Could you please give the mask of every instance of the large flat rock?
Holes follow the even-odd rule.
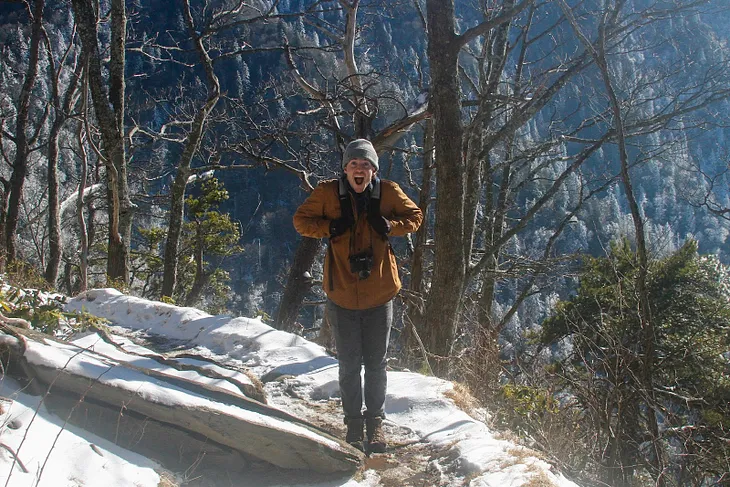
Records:
[[[101,405],[107,411],[119,411],[120,416],[127,415],[154,422],[156,436],[163,435],[166,427],[177,432],[168,436],[175,439],[181,430],[189,437],[203,439],[203,443],[211,442],[224,450],[237,451],[285,469],[300,469],[326,474],[341,474],[353,472],[361,465],[362,456],[358,451],[307,423],[284,412],[225,389],[219,389],[209,383],[199,388],[191,379],[176,372],[160,370],[157,361],[154,369],[145,369],[149,362],[99,353],[76,345],[55,341],[26,330],[9,330],[17,339],[17,344],[7,347],[21,363],[24,372],[49,393],[45,400],[50,403],[56,398],[70,410],[69,418],[78,417],[79,406],[74,409],[74,401]]]

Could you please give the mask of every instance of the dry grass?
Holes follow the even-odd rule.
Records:
[[[510,455],[516,460],[515,463],[526,463],[527,459],[534,458],[543,459],[544,457],[542,454],[534,450],[524,447],[516,447],[510,448],[506,452]]]
[[[267,403],[266,397],[265,386],[263,382],[252,372],[246,368],[242,368],[241,372],[249,378],[252,382],[254,386],[256,395],[255,399],[259,400],[260,402]]]
[[[453,401],[456,406],[463,411],[471,416],[476,417],[478,416],[478,411],[481,407],[481,405],[471,392],[468,386],[461,383],[455,382],[453,389],[444,393],[445,396]]]
[[[525,465],[527,471],[533,474],[527,483],[523,484],[523,487],[556,487],[556,484],[552,482],[545,472],[537,467],[533,464],[527,462],[531,458],[544,458],[540,453],[530,449],[522,447],[522,448],[509,448],[506,453],[512,457],[505,460],[500,466],[501,469],[505,469],[515,465]]]
[[[523,487],[556,487],[556,484],[551,481],[548,477],[545,472],[539,471],[525,484],[523,484]]]
[[[507,429],[508,430],[495,430],[494,435],[496,439],[504,440],[516,444],[521,444],[523,440],[518,434],[511,430]],[[493,427],[495,425],[490,425]]]
[[[160,474],[160,480],[157,487],[179,487],[179,485],[174,477],[171,473],[165,471]]]

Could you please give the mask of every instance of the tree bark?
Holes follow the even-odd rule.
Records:
[[[45,279],[54,289],[57,281],[63,250],[61,235],[58,171],[59,153],[59,138],[61,130],[68,118],[75,95],[83,67],[83,63],[78,63],[70,80],[62,104],[60,99],[59,86],[59,81],[65,59],[67,58],[73,44],[70,45],[59,66],[57,74],[50,40],[44,32],[44,38],[49,59],[48,72],[52,87],[52,100],[55,116],[49,133],[47,171],[48,177],[48,221],[49,243],[49,256],[45,271]]]
[[[42,32],[42,18],[45,4],[45,0],[35,0],[32,15],[31,39],[28,66],[19,99],[15,133],[16,145],[16,153],[9,185],[8,206],[4,231],[5,253],[6,263],[12,262],[16,257],[16,235],[23,190],[28,168],[28,158],[30,151],[30,144],[27,134],[31,93],[37,77],[40,44]]]
[[[58,166],[59,145],[58,140],[61,128],[63,124],[61,113],[56,112],[56,119],[53,124],[49,135],[48,148],[47,172],[48,176],[48,221],[49,243],[49,255],[44,277],[51,287],[55,287],[58,275],[62,252],[62,245],[60,225]]]
[[[77,141],[80,158],[80,172],[79,185],[76,205],[79,228],[80,249],[79,264],[80,269],[79,274],[79,292],[85,292],[88,288],[88,251],[90,243],[90,237],[88,232],[84,215],[84,194],[88,178],[88,160],[84,142],[84,126],[83,122],[78,122],[77,137]],[[81,113],[85,115],[87,111],[88,81],[88,77],[84,73],[84,80],[82,88],[81,107]],[[90,215],[90,220],[93,221],[93,215]],[[86,61],[82,65],[86,66]],[[70,276],[66,278],[70,280]]]
[[[170,196],[170,208],[168,216],[168,232],[165,247],[163,270],[163,282],[161,292],[162,297],[172,297],[177,282],[178,256],[178,248],[184,220],[184,198],[185,190],[190,173],[189,165],[185,167],[182,160],[177,169]],[[187,151],[187,146],[183,153],[183,157]]]
[[[375,114],[369,106],[363,85],[362,79],[358,68],[355,56],[355,46],[357,35],[357,13],[360,0],[353,0],[352,3],[342,2],[340,3],[346,7],[346,25],[342,43],[348,75],[347,82],[350,86],[352,90],[352,100],[355,108],[354,125],[354,133],[357,138],[366,138],[370,139],[372,135],[372,122]]]
[[[423,222],[416,233],[414,251],[411,260],[411,271],[409,287],[416,297],[408,304],[407,314],[409,323],[404,323],[404,346],[407,354],[406,360],[409,364],[415,356],[414,349],[422,345],[414,338],[414,333],[418,333],[419,337],[425,334],[423,325],[425,301],[425,254],[429,231],[428,223],[431,204],[432,181],[434,164],[433,120],[429,119],[425,121],[424,137],[423,178],[422,179],[418,205],[423,214]],[[421,302],[417,304],[415,300],[420,298]]]
[[[116,189],[118,205],[118,238],[112,238],[110,231],[109,246],[109,257],[107,263],[107,276],[113,280],[121,280],[125,286],[129,284],[129,252],[131,241],[132,207],[129,192],[127,173],[126,149],[124,135],[125,98],[126,30],[127,17],[125,4],[125,0],[111,0],[111,55],[109,65],[110,100],[114,110],[114,121],[115,137],[118,137],[118,149],[112,161],[116,174]]]
[[[428,54],[431,72],[431,98],[429,104],[434,120],[436,162],[436,207],[434,233],[435,245],[435,264],[431,288],[426,309],[426,345],[435,360],[431,367],[437,375],[444,375],[448,370],[447,360],[451,350],[457,324],[466,270],[464,250],[464,192],[466,167],[462,156],[463,128],[461,117],[461,92],[458,77],[458,55],[460,47],[455,31],[454,0],[427,0]]]
[[[5,233],[8,209],[8,202],[10,190],[10,185],[9,180],[3,177],[0,177],[0,185],[2,186],[2,190],[0,193],[0,244],[3,248],[0,251],[0,271],[3,271],[6,263]],[[2,136],[0,130],[0,137]]]
[[[198,221],[195,229],[196,233],[194,252],[194,259],[196,266],[194,281],[190,291],[185,298],[184,302],[185,306],[193,306],[199,299],[204,287],[207,283],[210,277],[210,275],[205,272],[204,261],[204,241],[205,237],[203,234],[204,230],[200,221]]]
[[[306,277],[307,273],[311,271],[315,259],[322,245],[322,240],[304,237],[300,242],[295,253],[283,295],[275,318],[274,327],[281,330],[291,331],[301,308],[303,300],[313,285],[311,277]]]
[[[95,112],[102,138],[102,149],[107,171],[109,208],[109,232],[107,270],[107,278],[111,281],[121,282],[126,286],[129,281],[129,251],[132,211],[127,178],[126,153],[124,134],[124,101],[125,91],[124,70],[125,60],[126,14],[124,0],[112,0],[111,9],[112,34],[111,39],[111,55],[109,65],[109,83],[110,89],[108,95],[102,73],[101,50],[98,43],[97,20],[95,10],[91,0],[72,0],[73,11],[85,54],[88,60],[87,74]]]

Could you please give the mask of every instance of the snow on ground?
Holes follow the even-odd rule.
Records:
[[[160,483],[159,466],[154,462],[133,452],[119,448],[111,442],[71,425],[64,424],[63,420],[47,411],[40,401],[41,397],[24,393],[21,385],[6,376],[0,386],[2,414],[0,418],[0,441],[4,446],[0,451],[0,480],[7,486],[17,487],[36,486],[46,487],[87,486],[121,487],[138,486],[156,486]],[[10,450],[16,453],[20,462],[16,461]]]
[[[315,423],[335,425],[342,423],[338,402],[337,363],[323,348],[296,335],[276,330],[256,319],[211,316],[193,308],[184,308],[124,295],[113,289],[91,291],[70,301],[66,310],[83,310],[111,321],[113,331],[157,337],[160,342],[169,340],[204,357],[214,358],[218,363],[247,367],[259,377],[266,377],[266,390],[270,404]],[[459,409],[449,396],[454,384],[435,378],[408,372],[390,371],[386,406],[386,430],[393,445],[403,449],[413,445],[428,445],[440,451],[438,458],[423,458],[423,469],[438,472],[440,486],[505,487],[533,484],[576,487],[533,452],[495,437],[483,423]],[[19,392],[19,386],[6,378],[0,394],[9,399],[2,403],[4,412],[1,417],[0,442],[15,452],[30,473],[24,475],[8,450],[0,447],[0,480],[5,479],[8,486],[34,485],[40,475],[40,486],[158,486],[160,468],[154,462],[69,425],[39,406],[39,398]],[[312,485],[292,480],[281,487],[376,487],[382,485],[383,470],[367,468],[352,478]],[[128,351],[135,347],[128,339],[123,347]],[[33,360],[44,360],[37,354]],[[48,464],[41,470],[47,456]]]

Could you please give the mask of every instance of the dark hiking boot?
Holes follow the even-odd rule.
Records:
[[[366,427],[368,443],[368,451],[375,453],[383,453],[387,450],[387,445],[382,425],[383,425],[383,417],[370,417],[366,419]]]
[[[347,429],[346,442],[356,448],[362,451],[363,449],[363,430],[364,422],[362,418],[351,418],[346,421]]]

